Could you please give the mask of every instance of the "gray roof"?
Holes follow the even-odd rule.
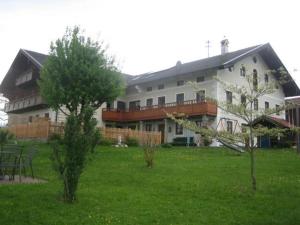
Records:
[[[129,85],[133,85],[146,82],[169,77],[182,74],[186,74],[198,71],[217,68],[224,68],[229,65],[236,60],[239,60],[240,58],[250,54],[259,49],[265,45],[259,45],[250,47],[232,52],[229,52],[222,55],[219,55],[203,59],[182,64],[178,63],[173,67],[160,71],[152,73],[143,74],[136,76],[132,76],[129,81]]]
[[[42,67],[42,66],[45,62],[48,57],[48,55],[32,51],[23,49],[20,50],[28,57],[31,58],[34,63],[40,68]]]
[[[255,54],[260,54],[267,64],[271,69],[277,69],[281,67],[286,69],[281,61],[269,43],[266,44],[258,45],[235,51],[199,60],[181,64],[183,63],[178,62],[175,66],[161,71],[134,76],[127,74],[122,74],[124,77],[128,85],[134,85],[162,79],[178,75],[182,75],[192,73],[197,71],[201,71],[211,69],[222,69],[230,67],[234,65],[238,61],[245,57]],[[28,58],[39,68],[44,64],[48,56],[48,55],[32,51],[21,49],[19,53],[23,54]],[[286,93],[286,96],[300,95],[300,89],[292,78],[290,83],[284,85],[284,89]],[[11,72],[9,71],[6,76]],[[2,87],[3,81],[1,85]]]

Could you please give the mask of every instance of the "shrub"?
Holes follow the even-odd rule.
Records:
[[[4,145],[8,143],[10,140],[14,139],[14,135],[7,130],[5,129],[0,129],[0,140],[1,152],[2,150]]]
[[[205,136],[203,138],[203,142],[204,146],[210,146],[208,145],[212,144],[212,138]]]
[[[53,133],[49,135],[48,139],[48,143],[50,143],[54,141],[58,141],[56,142],[61,143],[62,142],[62,138],[60,134],[57,133]]]
[[[139,142],[138,139],[130,137],[129,136],[126,140],[126,144],[129,146],[134,147],[139,146]]]
[[[97,127],[91,136],[91,152],[93,153],[95,149],[95,147],[99,144],[100,144],[102,137],[101,137],[102,135],[99,129]]]
[[[171,143],[164,143],[160,145],[162,146],[160,147],[165,148],[172,148],[173,147]]]
[[[114,144],[114,141],[110,139],[105,138],[101,138],[99,144],[103,146],[110,146]]]

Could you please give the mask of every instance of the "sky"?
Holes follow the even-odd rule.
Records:
[[[210,39],[210,56],[220,54],[220,41],[226,36],[229,40],[229,51],[235,50],[269,42],[300,87],[300,61],[299,57],[300,47],[300,28],[299,24],[300,18],[300,2],[293,0],[277,1],[255,0],[248,1],[236,0],[206,0],[125,0],[39,0],[0,0],[0,81],[4,77],[20,48],[31,50],[48,54],[50,42],[62,37],[67,26],[71,27],[77,25],[85,30],[85,35],[97,41],[103,40],[108,47],[109,54],[114,55],[122,72],[134,75],[161,70],[174,66],[179,59],[183,63],[207,57],[206,41]]]

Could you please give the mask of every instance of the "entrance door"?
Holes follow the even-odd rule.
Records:
[[[264,148],[270,148],[271,147],[270,144],[270,137],[266,135],[267,136],[261,136],[260,139],[261,146],[259,147]]]
[[[161,132],[161,143],[164,143],[164,139],[165,129],[165,125],[163,124],[159,124],[158,127],[158,131]]]

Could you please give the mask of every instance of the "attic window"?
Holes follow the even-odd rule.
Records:
[[[177,86],[183,86],[184,84],[184,80],[181,80],[177,81]]]
[[[164,84],[159,84],[158,87],[159,90],[164,89]]]
[[[257,58],[255,56],[252,58],[254,63],[257,63]]]
[[[229,66],[231,67],[228,67],[228,69],[231,73],[233,70],[233,66]]]
[[[240,69],[240,76],[241,76],[245,77],[246,73],[246,69],[245,66],[242,66]]]
[[[265,74],[264,77],[265,84],[267,85],[269,81],[269,77],[268,74]]]
[[[197,82],[199,83],[200,82],[204,82],[205,80],[204,76],[199,76],[201,77],[197,77]]]
[[[256,92],[258,88],[258,78],[257,71],[255,68],[253,71],[253,88]]]

